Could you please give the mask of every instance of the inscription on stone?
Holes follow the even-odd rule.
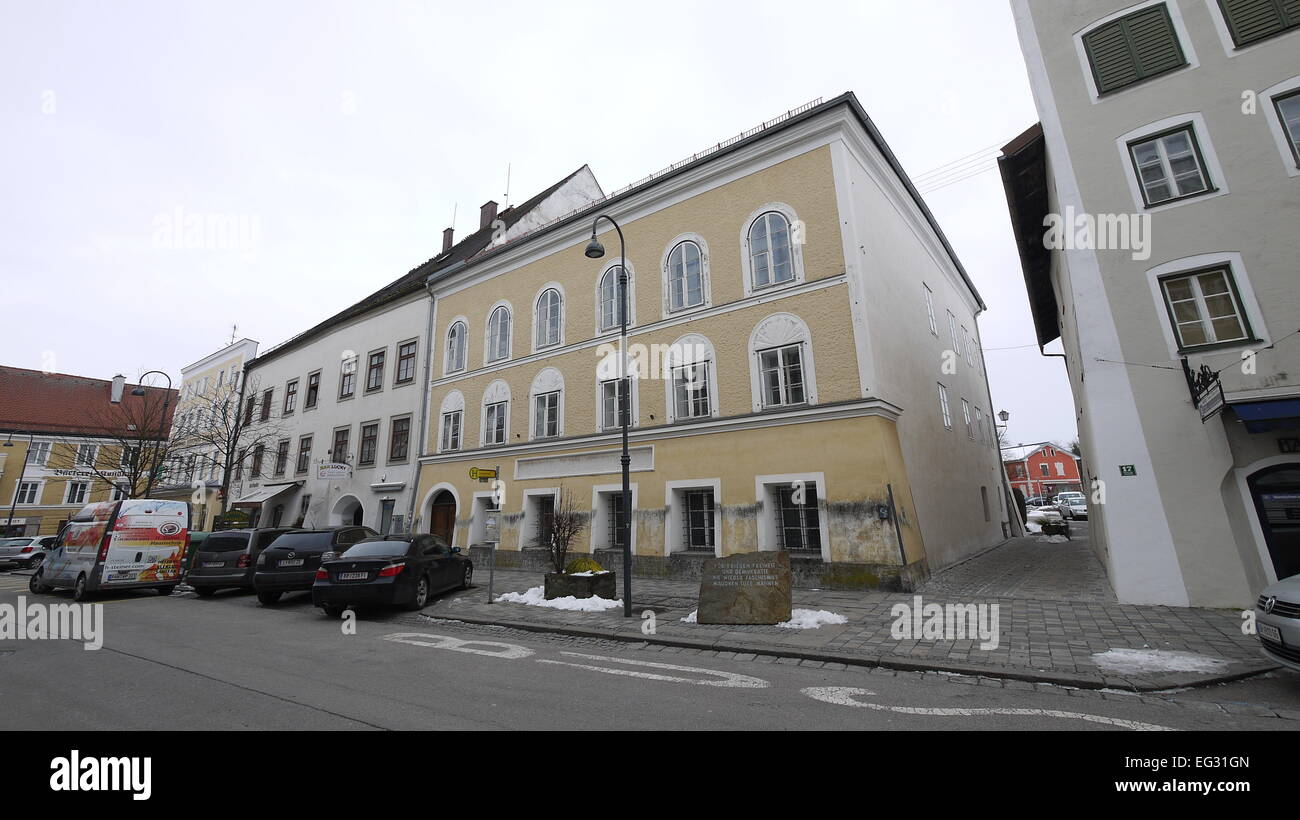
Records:
[[[790,558],[785,551],[765,551],[739,554],[720,559],[706,559],[703,569],[697,617],[699,624],[775,624],[790,620],[792,611]]]

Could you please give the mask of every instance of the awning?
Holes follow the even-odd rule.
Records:
[[[265,502],[299,486],[297,481],[285,484],[265,486],[231,503],[231,508],[246,507],[252,508],[259,507]]]
[[[1231,404],[1232,410],[1245,424],[1247,430],[1252,433],[1263,433],[1276,430],[1300,428],[1300,399],[1284,399],[1280,400],[1236,403]]]

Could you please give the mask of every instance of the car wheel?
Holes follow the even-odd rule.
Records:
[[[461,586],[461,589],[467,589],[471,586],[473,569],[472,564],[467,563],[464,570]]]
[[[36,569],[40,567],[44,559],[44,554],[37,554],[30,559],[26,565],[29,569]]]
[[[276,604],[281,597],[282,593],[277,591],[258,591],[257,596],[260,603],[267,606]]]
[[[216,587],[198,586],[194,588],[197,595],[202,598],[207,598],[212,597],[215,593]]]
[[[73,589],[73,600],[77,602],[82,602],[86,600],[88,596],[86,577],[84,573],[78,576]]]
[[[429,595],[429,583],[427,575],[421,577],[417,582],[415,591],[411,602],[407,605],[407,609],[414,611],[422,609],[427,603]]]
[[[342,614],[344,610],[344,607],[331,605],[322,607],[324,614],[331,619],[338,619]]]
[[[29,581],[29,590],[35,594],[46,594],[52,591],[53,587],[46,584],[41,580],[43,577],[43,571],[39,570],[32,575]]]

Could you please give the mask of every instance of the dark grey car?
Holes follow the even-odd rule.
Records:
[[[322,561],[342,552],[363,539],[375,537],[379,534],[368,527],[350,525],[310,530],[292,530],[281,535],[258,556],[255,562],[254,585],[259,601],[265,605],[275,604],[284,593],[312,589],[316,573]]]
[[[253,589],[256,561],[261,552],[279,536],[292,530],[288,528],[255,528],[218,531],[213,533],[200,545],[193,558],[186,582],[195,589],[199,597],[208,597],[223,588]]]

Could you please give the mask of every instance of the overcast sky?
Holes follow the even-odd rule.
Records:
[[[3,2],[0,15],[0,262],[5,284],[2,364],[105,378],[158,368],[172,373],[229,342],[232,326],[267,349],[384,285],[436,253],[455,208],[458,237],[477,226],[478,205],[504,196],[510,164],[510,201],[519,202],[586,163],[609,192],[809,100],[854,90],[912,177],[1010,140],[1037,120],[1007,0],[860,0],[856,2],[562,3],[236,2]],[[986,171],[929,193],[926,198],[990,308],[980,320],[996,408],[1009,410],[1011,442],[1074,438],[1074,417],[1062,360],[1039,357],[999,176],[989,159]],[[188,216],[228,216],[247,231],[212,248],[191,246],[169,229]]]

